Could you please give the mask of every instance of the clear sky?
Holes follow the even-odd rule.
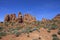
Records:
[[[60,0],[0,0],[0,21],[3,21],[4,20],[4,16],[7,14],[15,13],[17,16],[19,11],[23,14],[27,13],[31,14],[31,15],[36,17],[37,20],[41,20],[42,18],[51,19],[57,14],[60,13]]]

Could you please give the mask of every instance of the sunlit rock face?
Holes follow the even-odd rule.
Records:
[[[4,19],[4,22],[9,22],[10,20],[10,18],[8,14],[7,13]]]
[[[22,23],[23,21],[22,15],[20,11],[18,14],[18,18],[17,19],[19,23]]]
[[[16,22],[20,23],[27,22],[29,23],[37,21],[35,20],[37,19],[29,14],[25,14],[23,17],[21,12],[18,12],[18,17],[16,17],[16,14],[14,14],[6,15],[4,21],[9,22]]]
[[[29,14],[25,14],[23,17],[23,21],[26,22],[31,22],[29,23],[36,21],[36,18],[32,16]]]
[[[60,14],[57,14],[54,18],[54,20],[60,20]]]
[[[16,14],[13,14],[12,20],[14,21],[16,18]]]
[[[8,15],[10,16],[10,22],[15,22],[16,18],[16,14],[12,14]]]

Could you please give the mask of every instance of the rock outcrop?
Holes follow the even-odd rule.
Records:
[[[7,13],[4,19],[5,22],[9,22],[10,21],[10,17]]]
[[[42,22],[46,22],[47,20],[48,19],[42,18]]]
[[[16,18],[16,14],[11,14],[9,15],[10,19],[10,22],[15,22]]]
[[[21,12],[19,12],[18,15],[18,22],[21,23],[23,22],[23,20]]]
[[[7,16],[5,17],[4,21],[9,22],[16,22],[20,23],[27,22],[32,22],[37,21],[35,20],[37,19],[29,14],[25,14],[23,17],[20,11],[18,14],[18,17],[16,17],[16,14],[5,15]]]
[[[36,21],[36,18],[32,16],[29,14],[25,14],[23,17],[23,21],[26,22],[31,22],[29,23]]]
[[[56,20],[60,20],[60,14],[58,14],[52,19]]]

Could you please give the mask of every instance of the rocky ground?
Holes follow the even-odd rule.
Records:
[[[20,11],[17,18],[15,14],[7,15],[5,17],[4,22],[0,22],[0,40],[60,40],[60,14],[59,14],[52,19],[50,20],[44,18],[40,21],[37,21],[36,18],[28,14],[25,14],[23,17]]]

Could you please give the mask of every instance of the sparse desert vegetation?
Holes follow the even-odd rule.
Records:
[[[42,21],[37,21],[36,18],[28,14],[25,14],[25,16],[23,18],[20,12],[19,12],[18,18],[15,18],[16,15],[15,14],[13,14],[9,16],[9,15],[6,15],[4,22],[0,22],[0,40],[10,40],[10,38],[12,38],[12,40],[60,40],[60,29],[59,29],[60,28],[60,23],[59,22],[60,22],[60,18],[59,19],[55,19],[59,17],[57,15],[56,18],[53,18],[53,20],[47,20],[47,19],[43,19]],[[9,18],[11,18],[9,19]],[[12,35],[14,35],[12,36]],[[57,36],[57,35],[59,35]],[[12,38],[13,37],[13,38]]]

